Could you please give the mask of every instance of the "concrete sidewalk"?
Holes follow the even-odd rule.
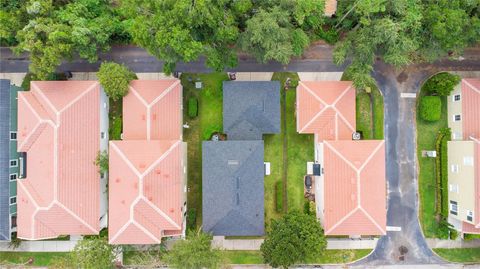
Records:
[[[22,241],[19,247],[15,248],[16,249],[11,248],[9,242],[0,242],[0,252],[67,252],[71,251],[75,246],[78,240],[66,240],[64,241]]]
[[[298,72],[298,75],[301,81],[340,81],[343,74],[343,72]]]
[[[431,248],[480,248],[480,239],[476,239],[467,241],[463,240],[446,240],[438,239],[426,238],[427,245]]]
[[[230,250],[260,250],[260,247],[264,240],[265,239],[226,239],[222,236],[213,236],[212,247],[221,249]],[[375,239],[363,239],[359,240],[347,239],[327,239],[327,249],[374,249],[377,243],[378,239],[374,238]]]

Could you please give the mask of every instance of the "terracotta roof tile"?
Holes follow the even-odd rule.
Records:
[[[181,139],[182,135],[182,125],[177,123],[182,122],[182,87],[178,79],[167,79],[165,80],[135,80],[131,82],[129,94],[123,100],[123,138],[126,140],[140,140],[145,139],[170,140]]]
[[[19,238],[35,240],[69,234],[75,235],[94,234],[99,233],[99,214],[100,187],[97,169],[93,163],[99,150],[100,144],[99,136],[100,132],[100,87],[97,81],[55,81],[41,82],[33,81],[29,92],[19,92],[18,104],[18,139],[19,151],[27,151],[27,178],[18,180],[17,206],[18,210],[18,234]]]
[[[360,141],[324,141],[324,226],[326,235],[383,235],[386,231],[386,198],[385,153],[384,141],[364,140]]]
[[[480,138],[480,79],[463,79],[461,83],[462,89],[462,115],[463,128],[464,140],[468,140],[470,136],[473,137]]]
[[[109,166],[116,168],[111,170],[109,180],[109,241],[113,244],[146,244],[159,243],[162,237],[170,230],[182,231],[183,215],[183,165],[182,161],[183,151],[183,143],[178,140],[131,140],[127,141],[110,141],[110,149]],[[140,234],[137,239],[136,233]]]
[[[309,82],[305,81],[301,81],[297,89],[297,131],[300,133],[314,133],[318,142],[325,140],[350,140],[356,128],[355,113],[355,91],[351,82],[345,81],[315,81]]]

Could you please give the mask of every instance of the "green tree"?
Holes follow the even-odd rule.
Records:
[[[28,22],[16,35],[17,45],[14,49],[15,53],[29,52],[31,63],[29,67],[30,71],[35,74],[38,79],[45,80],[64,59],[70,59],[76,54],[90,62],[94,62],[98,59],[97,54],[99,50],[109,50],[109,42],[111,37],[122,29],[120,22],[112,13],[109,0],[80,0],[70,2],[64,5],[56,4],[50,0],[30,0],[26,5],[26,11],[28,15]]]
[[[326,248],[326,242],[322,228],[319,222],[314,216],[301,213],[297,211],[293,211],[288,213],[278,220],[272,220],[271,226],[271,230],[267,233],[267,237],[261,247],[262,254],[265,262],[274,267],[280,267],[287,268],[292,265],[299,262],[304,262],[319,257]]]
[[[249,8],[249,1],[211,0],[196,1],[186,0],[166,0],[162,1],[152,0],[123,0],[122,5],[122,10],[127,19],[129,30],[135,42],[147,50],[151,54],[164,61],[164,72],[169,73],[173,72],[178,61],[189,62],[198,59],[201,54],[205,55],[207,65],[215,70],[220,71],[227,67],[233,67],[237,62],[236,52],[232,48],[238,36],[238,29],[234,14],[239,9]]]
[[[164,261],[170,266],[177,269],[193,269],[210,268],[208,269],[221,268],[223,265],[223,259],[220,251],[211,248],[211,243],[212,237],[209,235],[204,233],[199,230],[195,233],[191,233],[187,239],[176,243],[172,249],[164,255]]]
[[[97,76],[105,92],[113,101],[117,101],[128,94],[129,84],[131,80],[136,79],[136,75],[128,69],[125,65],[112,62],[103,62],[100,67]]]
[[[426,121],[433,122],[438,121],[441,117],[441,100],[439,96],[423,96],[420,101],[419,109],[421,118]]]
[[[100,174],[102,174],[108,172],[109,168],[109,160],[107,151],[99,152],[101,151],[99,151],[95,160],[94,163],[98,168]]]
[[[449,96],[454,89],[456,85],[460,83],[461,79],[459,75],[452,74],[445,72],[434,75],[426,81],[423,87],[428,93],[432,95],[445,96]]]

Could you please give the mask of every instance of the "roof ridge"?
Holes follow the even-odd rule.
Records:
[[[469,79],[463,79],[463,82],[466,84],[474,91],[478,94],[480,94],[480,89],[479,89],[475,86],[468,82]],[[480,83],[480,80],[479,81]]]

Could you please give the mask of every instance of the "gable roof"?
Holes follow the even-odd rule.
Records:
[[[109,167],[115,168],[110,170],[109,181],[109,243],[114,244],[157,244],[161,242],[161,238],[166,234],[173,235],[182,235],[183,209],[183,173],[184,165],[182,160],[183,150],[183,145],[181,141],[151,140],[130,140],[128,141],[110,141]]]
[[[356,130],[355,97],[355,90],[350,81],[300,81],[297,90],[297,131],[300,133],[314,133],[318,142],[325,140],[351,140],[353,134]]]
[[[10,194],[9,163],[9,147],[10,139],[9,141],[10,133],[10,80],[0,79],[0,148],[2,149],[0,153],[0,240],[10,240],[10,216],[9,201]]]
[[[337,7],[337,0],[326,0],[325,3],[325,12],[324,10],[325,15],[330,17],[331,16],[336,13]]]
[[[236,140],[261,140],[263,134],[280,133],[280,83],[277,81],[223,81],[223,128],[229,139]]]
[[[386,231],[386,185],[385,162],[385,150],[384,141],[364,140],[360,141],[324,141],[324,226],[326,235],[384,235]]]
[[[462,79],[461,83],[462,91],[462,118],[463,128],[464,140],[468,140],[470,137],[480,138],[480,79],[468,78],[470,79]]]
[[[182,87],[179,79],[165,79],[161,80],[133,80],[130,84],[129,94],[123,98],[123,139],[128,140],[154,139],[161,140],[170,140],[181,139],[182,135],[182,126],[178,123],[182,121],[182,114],[181,110],[182,104]]]
[[[202,145],[202,210],[203,230],[214,235],[237,236],[255,236],[264,234],[264,145],[262,140],[255,141],[204,141]]]
[[[18,126],[17,143],[19,152],[27,152],[27,178],[17,180],[17,205],[18,209],[17,222],[18,238],[33,240],[56,237],[67,234],[75,235],[98,234],[100,213],[100,186],[98,172],[94,162],[100,147],[100,87],[97,81],[31,81],[31,91],[18,93]]]

